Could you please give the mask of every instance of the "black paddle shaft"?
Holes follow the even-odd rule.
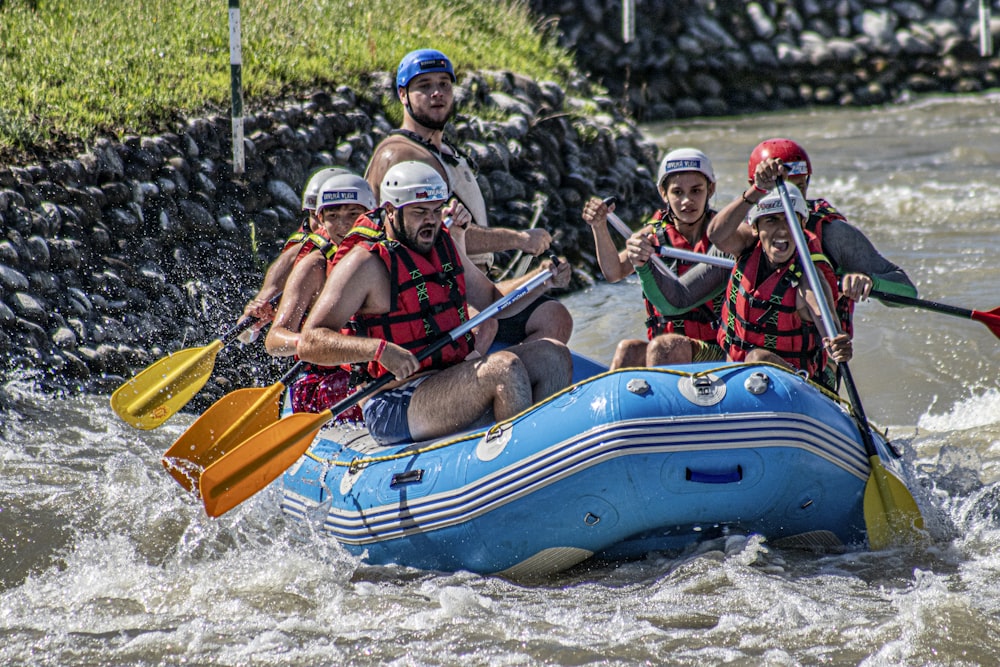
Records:
[[[881,300],[896,303],[903,305],[912,306],[968,318],[972,318],[973,314],[972,310],[951,305],[883,292],[876,290],[872,290],[871,295]]]
[[[223,345],[227,345],[233,341],[237,336],[248,329],[256,323],[256,319],[248,316],[239,321],[224,332],[221,338]],[[281,290],[268,301],[272,307],[276,307],[280,301],[282,294]]]

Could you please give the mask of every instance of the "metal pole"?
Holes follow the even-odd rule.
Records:
[[[245,170],[244,148],[243,141],[244,136],[243,119],[242,76],[241,21],[240,16],[239,0],[228,0],[228,6],[230,46],[231,84],[232,108],[231,116],[232,122],[232,136],[233,168],[234,174],[242,174]]]
[[[980,0],[979,5],[980,52],[982,57],[990,57],[993,52],[993,47],[991,27],[991,0]]]
[[[629,43],[635,39],[635,0],[623,0],[622,27],[622,37],[624,43]]]

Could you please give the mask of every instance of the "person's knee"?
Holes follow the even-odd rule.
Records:
[[[788,368],[793,368],[790,363],[779,355],[771,351],[761,348],[754,348],[748,352],[744,360],[746,363],[757,363],[764,362],[784,366]]]
[[[570,382],[572,378],[572,371],[573,363],[571,351],[564,343],[558,340],[550,339],[545,339],[538,342],[544,345],[544,353],[549,360],[553,371],[554,379],[558,378],[562,380],[560,383],[564,386]]]
[[[749,363],[767,361],[771,361],[773,355],[769,352],[760,348],[755,348],[748,351],[744,360]]]
[[[624,355],[632,355],[639,351],[646,352],[647,341],[636,339],[623,339],[617,344],[616,353]]]
[[[517,352],[522,359],[527,369],[528,374],[534,384],[541,382],[563,386],[569,383],[572,377],[572,355],[568,347],[558,340],[547,338],[536,340],[520,344]]]
[[[506,350],[490,353],[480,368],[479,377],[490,382],[501,382],[513,379],[527,378],[527,371],[525,365],[518,355]]]
[[[481,356],[485,356],[490,347],[493,343],[499,329],[499,322],[494,318],[488,318],[473,330],[475,334],[475,349]]]
[[[693,356],[691,342],[687,337],[672,333],[659,335],[651,341],[647,347],[646,359],[647,365],[651,366],[667,364],[676,364],[691,363]]]
[[[525,326],[526,340],[536,340],[542,338],[548,338],[556,340],[562,343],[568,343],[573,331],[573,319],[568,309],[560,301],[547,301],[538,307],[530,316]]]
[[[573,363],[572,354],[569,348],[564,344],[560,342],[553,342],[552,345],[554,354],[558,357],[558,361],[560,365],[565,371],[566,378],[567,382],[572,378],[572,369]]]
[[[647,347],[647,341],[638,339],[624,339],[618,343],[610,369],[615,370],[619,368],[632,367],[641,367],[646,365]]]
[[[503,350],[489,354],[480,367],[478,378],[481,388],[493,402],[494,414],[498,419],[506,418],[508,412],[515,413],[527,408],[533,401],[533,382],[528,366],[516,353]]]

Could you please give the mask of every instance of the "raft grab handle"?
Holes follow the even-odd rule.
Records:
[[[722,472],[708,472],[693,470],[690,468],[686,468],[685,479],[690,482],[709,484],[725,484],[734,483],[742,481],[743,475],[742,465],[737,465],[734,471]]]
[[[390,484],[390,488],[395,488],[403,485],[421,482],[424,473],[424,469],[414,469],[401,473],[397,473],[392,476]]]

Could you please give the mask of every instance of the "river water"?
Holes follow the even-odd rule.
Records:
[[[162,471],[158,458],[194,419],[181,414],[153,432],[133,431],[113,416],[104,397],[48,398],[20,379],[3,386],[0,443],[0,664],[9,665],[536,665],[866,664],[989,665],[1000,663],[1000,345],[988,328],[969,319],[872,303],[859,305],[854,375],[867,412],[901,447],[932,540],[920,547],[825,556],[777,549],[753,535],[732,535],[681,554],[658,554],[624,565],[588,565],[532,586],[468,573],[445,574],[364,565],[328,540],[281,516],[273,487],[214,521]],[[815,165],[810,195],[826,197],[865,230],[882,252],[908,270],[923,298],[986,312],[1000,304],[1000,187],[1000,127],[995,123],[1000,96],[988,94],[959,98],[928,98],[887,110],[829,110],[645,127],[662,148],[695,145],[713,157],[720,182],[719,208],[743,187],[746,157],[759,139],[774,135],[794,137],[805,145]],[[565,299],[577,320],[573,348],[608,362],[617,339],[642,332],[638,283],[594,287]]]

